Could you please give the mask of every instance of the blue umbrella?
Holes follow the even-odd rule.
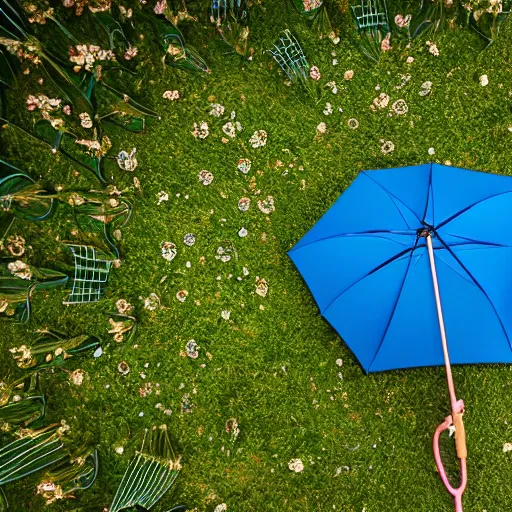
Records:
[[[466,446],[462,418],[464,403],[456,399],[450,363],[512,363],[512,309],[510,305],[512,286],[512,252],[511,237],[512,201],[512,178],[434,164],[362,172],[318,222],[288,253],[313,294],[321,313],[341,336],[367,372],[426,366],[446,365],[452,412],[438,428],[434,437],[434,453],[441,478],[454,498],[457,511],[462,511],[462,496],[466,483]],[[439,435],[453,425],[455,429],[457,453],[460,460],[461,482],[457,489],[450,486],[439,455]]]

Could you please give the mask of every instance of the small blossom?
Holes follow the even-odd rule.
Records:
[[[410,23],[412,16],[410,15],[406,15],[405,17],[400,14],[397,14],[394,19],[395,23],[398,28],[403,28],[407,27]]]
[[[185,290],[181,290],[176,293],[176,297],[179,302],[185,302],[188,296],[188,292]]]
[[[11,262],[7,265],[8,269],[12,274],[21,279],[28,280],[32,279],[32,272],[29,266],[20,260],[16,260],[15,262]]]
[[[331,104],[328,101],[325,106],[324,112],[323,110],[324,115],[331,115],[333,113],[333,109]]]
[[[248,232],[246,228],[242,227],[238,232],[239,237],[241,237],[242,238],[247,236],[248,234]]]
[[[251,168],[251,160],[247,159],[240,159],[237,164],[237,166],[238,170],[244,174],[248,174]]]
[[[250,198],[246,197],[242,197],[238,202],[238,209],[243,212],[245,212],[249,210],[251,202]]]
[[[196,123],[194,123],[194,129],[192,133],[196,138],[202,139],[206,139],[209,135],[209,128],[207,123],[205,122],[200,122],[199,125]]]
[[[180,97],[179,91],[175,90],[174,91],[168,90],[163,93],[163,98],[171,101],[175,101],[179,99]]]
[[[159,297],[155,293],[151,293],[147,298],[140,297],[140,299],[144,302],[143,306],[145,310],[153,311],[159,308],[160,306],[160,301]]]
[[[407,113],[408,112],[408,108],[407,104],[404,99],[400,99],[396,101],[395,101],[392,106],[394,112],[398,115],[403,115]]]
[[[290,470],[296,473],[302,472],[304,469],[304,465],[301,459],[293,459],[289,461],[288,466]]]
[[[129,46],[129,48],[125,51],[124,55],[124,59],[126,60],[130,60],[134,58],[138,53],[138,49],[135,47]]]
[[[325,134],[327,130],[327,126],[325,122],[322,122],[317,125],[316,129],[319,134]]]
[[[395,148],[394,143],[391,141],[386,141],[382,140],[381,143],[381,150],[383,154],[388,154],[393,152]]]
[[[92,120],[90,116],[87,112],[84,112],[79,114],[79,116],[81,121],[81,125],[82,127],[87,129],[92,128],[93,124]]]
[[[347,125],[352,129],[357,129],[359,126],[359,122],[358,120],[354,118],[350,118],[347,122]]]
[[[489,82],[488,77],[486,74],[479,76],[479,82],[482,87],[483,87],[487,86]]]
[[[81,369],[77,369],[70,373],[70,379],[73,383],[74,384],[78,386],[82,385],[84,377],[84,371]]]
[[[136,156],[136,148],[133,148],[131,152],[129,153],[123,150],[118,153],[117,157],[117,161],[118,165],[121,169],[127,171],[132,172],[138,167],[138,162]]]
[[[120,299],[116,301],[116,307],[119,313],[122,314],[130,313],[132,311],[133,307],[132,305],[128,303],[125,299]]]
[[[126,361],[122,361],[122,362],[118,364],[118,372],[125,376],[129,373],[130,373],[130,368]]]
[[[223,105],[216,103],[212,104],[210,104],[211,109],[209,113],[212,116],[216,117],[220,117],[224,114],[225,110],[225,108]]]
[[[346,70],[344,74],[344,80],[348,81],[353,79],[354,75],[354,71],[352,70]]]
[[[158,0],[153,10],[154,10],[155,13],[159,15],[164,13],[167,7],[167,1],[165,0]]]
[[[384,93],[380,93],[378,97],[374,98],[373,103],[373,107],[375,108],[382,109],[387,107],[389,103],[390,99],[389,95],[388,95]]]
[[[177,253],[177,248],[175,244],[171,242],[164,242],[161,246],[161,250],[162,256],[165,260],[170,261],[171,261],[176,257]]]
[[[266,280],[262,278],[256,277],[256,294],[262,297],[266,297],[269,289],[269,286]]]
[[[436,57],[440,54],[439,50],[437,46],[434,42],[429,41],[425,42],[429,49],[429,53]]]
[[[433,156],[435,153],[435,149],[432,147],[431,146],[428,150],[428,154],[431,156]]]
[[[203,183],[203,185],[207,186],[211,184],[214,178],[213,174],[210,172],[206,170],[202,170],[198,175],[199,181]]]
[[[312,66],[309,71],[310,77],[314,80],[316,81],[320,80],[321,76],[321,74],[319,68],[316,66]]]
[[[225,320],[229,320],[231,312],[228,310],[223,310],[221,313],[221,317]]]
[[[169,195],[168,193],[164,191],[160,191],[157,195],[158,199],[157,205],[160,205],[162,202],[170,200],[169,199]]]
[[[266,131],[262,130],[259,130],[254,132],[254,133],[249,140],[249,142],[253,148],[257,148],[265,146],[267,142],[267,135]]]
[[[234,138],[236,135],[236,129],[234,124],[230,121],[223,125],[222,129],[223,133],[224,133],[231,138]]]
[[[188,234],[184,235],[183,243],[188,246],[190,247],[194,245],[196,240],[196,238],[194,234],[192,233],[186,233]]]
[[[259,200],[258,203],[258,207],[263,213],[268,214],[269,214],[275,211],[274,199],[272,196],[268,196],[263,200]]]
[[[427,82],[422,83],[420,88],[419,95],[422,96],[427,96],[431,91],[433,83],[429,81],[425,81]]]
[[[383,52],[391,50],[392,48],[390,44],[390,41],[391,33],[388,33],[381,43],[381,49]]]
[[[406,63],[409,64],[413,63],[414,62],[414,58],[412,56],[408,56],[406,60]]]

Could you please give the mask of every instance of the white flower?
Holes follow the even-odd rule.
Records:
[[[407,113],[408,111],[408,106],[404,99],[399,99],[393,103],[392,107],[394,111],[397,115],[403,115]]]
[[[216,103],[214,104],[210,104],[211,109],[209,114],[215,117],[220,117],[224,114],[225,110],[225,107],[220,104]]]
[[[420,88],[419,95],[421,96],[425,96],[429,94],[430,94],[432,87],[433,83],[429,81],[425,81],[427,82],[422,83]]]
[[[245,212],[249,210],[251,202],[250,198],[246,197],[242,197],[238,202],[238,209],[243,212]]]
[[[235,126],[230,120],[229,122],[223,125],[222,129],[223,133],[230,137],[230,138],[234,138],[236,135],[236,131]]]
[[[124,447],[120,446],[118,446],[115,448],[115,452],[119,455],[122,455],[124,452]]]
[[[246,228],[242,227],[239,231],[238,233],[239,237],[246,237],[248,234],[248,232]]]
[[[237,166],[238,170],[244,174],[248,174],[251,168],[251,160],[247,159],[239,159]]]
[[[211,184],[214,178],[213,174],[210,172],[206,170],[202,170],[198,175],[199,181],[203,183],[206,186]]]
[[[503,447],[503,453],[508,453],[506,452],[512,451],[512,443],[505,443]]]
[[[323,123],[318,124],[316,128],[317,132],[320,134],[325,134],[327,130],[327,127],[325,122],[321,122]]]
[[[301,459],[293,459],[289,461],[288,466],[291,471],[298,473],[303,471],[304,469],[304,465]]]
[[[428,154],[431,156],[435,154],[435,149],[432,147],[431,146],[428,150]]]
[[[256,277],[256,294],[262,297],[266,297],[267,294],[269,289],[269,286],[266,280],[257,276]]]
[[[383,154],[388,154],[393,152],[395,148],[394,143],[391,141],[386,141],[382,140],[381,150]]]
[[[70,373],[70,379],[74,384],[78,386],[82,385],[84,377],[84,371],[81,369],[77,369]]]
[[[214,512],[226,512],[228,509],[226,504],[224,503],[217,505],[215,509],[214,508]]]
[[[272,213],[275,209],[274,201],[273,196],[268,196],[263,200],[259,200],[258,203],[258,207],[263,213],[268,214]]]
[[[175,244],[171,242],[164,242],[161,247],[161,250],[162,256],[165,260],[170,261],[171,261],[176,257],[177,253],[177,249]]]
[[[87,129],[92,128],[93,124],[92,120],[90,116],[87,112],[82,112],[84,113],[80,113],[79,116],[81,120],[81,125],[82,127]]]
[[[344,80],[348,80],[347,81],[352,79],[354,75],[354,71],[352,70],[347,70],[344,74]]]
[[[333,109],[331,104],[328,101],[325,106],[324,112],[323,110],[324,115],[331,115],[333,113]]]
[[[317,81],[321,78],[321,74],[317,66],[312,66],[310,69],[309,73],[311,78],[316,81]]]
[[[140,299],[144,301],[143,308],[149,310],[149,311],[153,311],[160,307],[160,300],[158,296],[154,293],[151,293],[148,298],[139,297]]]
[[[169,200],[169,196],[167,192],[163,191],[159,191],[157,196],[158,198],[157,206],[158,204],[159,206],[162,202],[167,201]]]
[[[194,130],[192,133],[195,137],[201,139],[205,139],[208,137],[209,133],[209,128],[207,123],[205,122],[200,122],[200,124],[194,123]]]
[[[127,171],[132,172],[138,167],[138,162],[135,156],[137,150],[134,147],[130,153],[123,150],[118,153],[117,157],[117,161],[118,165],[121,169]]]
[[[488,77],[485,73],[483,76],[482,74],[479,78],[480,85],[483,87],[487,86],[489,82]]]
[[[229,320],[231,312],[228,310],[223,310],[221,313],[221,317],[225,320]]]
[[[183,243],[188,246],[190,247],[194,245],[196,240],[196,238],[194,234],[192,233],[186,233],[188,234],[184,235]]]
[[[373,107],[375,108],[381,109],[386,108],[389,103],[390,99],[389,95],[388,95],[384,93],[380,93],[378,97],[374,98],[373,103]]]
[[[249,143],[251,144],[253,148],[257,148],[265,146],[267,142],[267,135],[266,131],[262,130],[257,130],[257,132],[256,130],[250,139],[249,138]]]
[[[21,279],[28,280],[32,279],[32,272],[29,266],[20,260],[16,260],[15,262],[11,262],[7,265],[8,269],[12,274]]]
[[[177,100],[180,98],[179,91],[175,90],[174,91],[168,90],[163,93],[163,98],[166,99],[173,101]]]
[[[435,56],[439,56],[439,50],[434,42],[428,41],[426,43],[427,47],[428,45],[429,51],[430,53]]]

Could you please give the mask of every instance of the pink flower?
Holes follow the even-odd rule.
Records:
[[[64,105],[62,109],[63,113],[66,115],[71,115],[72,111],[71,106],[69,105]]]
[[[163,93],[163,98],[166,99],[173,101],[177,100],[180,98],[179,91],[176,90],[172,91],[168,90]]]
[[[32,111],[39,107],[40,106],[40,102],[38,98],[32,95],[29,95],[26,101],[28,110],[31,111]]]
[[[344,80],[348,80],[347,81],[352,79],[354,75],[354,71],[352,70],[347,70],[344,74]]]
[[[408,26],[413,16],[409,15],[405,16],[405,17],[400,14],[397,14],[394,19],[395,23],[398,28],[404,28]]]
[[[130,60],[135,57],[138,53],[138,49],[135,47],[130,46],[126,51],[124,55],[124,59],[126,60]]]
[[[156,4],[154,8],[154,12],[157,14],[163,14],[167,7],[167,1],[165,0],[159,0]]]
[[[321,74],[318,68],[319,67],[313,66],[310,69],[309,73],[311,78],[316,81],[317,81],[321,78]]]
[[[388,33],[381,43],[381,50],[384,51],[388,51],[392,49],[390,42],[391,33]]]

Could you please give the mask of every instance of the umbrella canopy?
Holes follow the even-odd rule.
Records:
[[[325,214],[289,253],[312,293],[322,314],[346,342],[367,372],[376,372],[392,369],[445,364],[425,234],[430,234],[452,363],[512,363],[512,178],[434,164],[362,172]]]

